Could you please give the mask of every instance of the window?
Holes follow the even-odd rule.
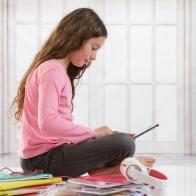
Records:
[[[96,10],[107,25],[109,35],[104,47],[99,53],[96,61],[92,65],[85,75],[76,91],[75,105],[75,109],[74,113],[76,122],[84,124],[94,128],[106,124],[115,130],[127,132],[132,130],[136,133],[148,126],[156,122],[160,123],[160,127],[137,140],[137,152],[148,152],[181,153],[185,152],[185,131],[191,131],[186,129],[185,124],[189,115],[186,108],[187,106],[185,94],[185,69],[191,65],[185,63],[186,48],[184,44],[186,27],[184,23],[185,17],[185,5],[183,0],[172,0],[168,1],[162,0],[100,0],[82,0],[78,1],[64,0],[30,0],[8,0],[8,6],[9,10],[8,15],[8,36],[8,82],[9,100],[14,96],[18,83],[31,61],[36,52],[58,20],[70,11],[79,7],[90,7]],[[16,145],[7,150],[14,153],[18,142],[17,134],[12,136],[10,134],[16,127],[10,124],[7,133],[9,136],[9,142]]]

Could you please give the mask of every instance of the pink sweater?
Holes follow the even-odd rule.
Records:
[[[72,107],[71,102],[72,94],[71,83],[69,78],[65,70],[61,64],[57,60],[53,59],[45,62],[40,65],[33,73],[29,78],[26,84],[24,105],[22,117],[20,124],[21,138],[21,142],[19,150],[19,154],[21,158],[30,158],[41,154],[48,151],[52,148],[60,145],[64,143],[78,143],[91,138],[95,138],[95,133],[92,129],[73,123],[73,118],[71,114]]]

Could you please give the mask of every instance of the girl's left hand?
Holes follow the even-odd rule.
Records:
[[[131,138],[132,138],[137,134],[131,133],[124,133],[126,134]]]

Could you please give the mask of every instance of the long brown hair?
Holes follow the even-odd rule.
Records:
[[[68,54],[81,48],[84,43],[91,38],[100,36],[107,37],[107,31],[105,26],[103,22],[99,17],[92,9],[86,8],[80,8],[73,11],[64,17],[59,23],[40,50],[36,55],[32,63],[24,75],[18,87],[17,94],[12,103],[11,108],[13,114],[16,120],[20,121],[21,120],[24,102],[25,92],[25,85],[27,80],[29,76],[39,65],[45,61],[52,59],[60,59],[65,58]],[[80,68],[75,66],[71,63],[67,67],[67,72],[71,81],[72,89],[72,100],[73,100],[75,93],[74,79],[80,79],[86,69],[90,65],[84,65]]]

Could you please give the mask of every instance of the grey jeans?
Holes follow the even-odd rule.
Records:
[[[103,167],[109,167],[114,166],[120,163],[124,158],[133,156],[135,149],[135,141],[125,134],[123,133],[115,133],[103,137],[92,139],[87,140],[83,142],[76,144],[64,144],[54,148],[43,154],[27,159],[21,159],[21,166],[24,171],[43,170],[43,172],[53,174],[53,176],[65,176],[76,177],[81,175],[87,172],[90,172]]]

